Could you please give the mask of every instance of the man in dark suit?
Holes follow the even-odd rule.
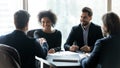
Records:
[[[35,65],[35,56],[37,56],[45,59],[47,55],[48,50],[48,46],[45,39],[41,38],[42,39],[36,39],[38,40],[28,38],[25,33],[28,29],[28,25],[29,19],[30,16],[28,12],[23,10],[21,10],[17,11],[14,15],[14,22],[16,29],[17,30],[15,30],[11,33],[4,36],[1,36],[0,39],[0,43],[8,45],[13,47],[16,48],[16,49],[19,53],[21,61],[21,68],[36,68]]]
[[[120,20],[118,15],[112,12],[108,12],[110,13],[106,13],[103,17],[102,19],[103,21],[103,30],[104,34],[107,34],[107,37],[100,39],[96,41],[95,46],[89,57],[86,57],[81,60],[81,64],[83,68],[120,68]]]
[[[85,52],[91,52],[94,46],[94,42],[95,43],[97,39],[99,39],[103,37],[102,34],[101,27],[92,23],[93,22],[90,22],[92,18],[92,14],[93,14],[91,9],[89,7],[85,7],[82,9],[81,20],[80,18],[81,23],[77,26],[74,26],[71,31],[65,44],[64,45],[65,50],[74,51],[72,52],[79,50]]]

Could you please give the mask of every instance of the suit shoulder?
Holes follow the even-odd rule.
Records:
[[[98,39],[96,42],[96,44],[99,44],[104,45],[104,44],[109,42],[111,38],[109,37],[103,37],[105,38]]]
[[[7,34],[6,35],[2,35],[1,34],[0,39],[3,39],[11,37],[11,34]]]
[[[80,23],[79,25],[73,26],[72,29],[75,30],[80,28],[81,27]]]
[[[1,37],[0,35],[0,40],[1,42],[4,38],[5,40],[6,35],[2,35]]]
[[[92,25],[98,28],[101,28],[101,26],[97,24],[91,23]]]

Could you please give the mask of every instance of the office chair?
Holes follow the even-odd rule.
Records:
[[[31,38],[34,38],[34,31],[39,30],[37,29],[33,29],[35,30],[30,30],[27,32],[27,36]]]
[[[0,68],[21,68],[20,66],[21,62],[20,64],[20,58],[18,53],[16,49],[12,47],[2,44],[0,44]]]
[[[36,56],[35,58],[39,61],[40,61],[40,68],[58,68],[53,64],[44,59],[40,58]]]

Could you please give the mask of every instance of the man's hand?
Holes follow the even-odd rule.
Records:
[[[45,38],[39,38],[38,41],[40,44],[41,45],[46,42],[47,42]]]
[[[86,52],[86,53],[91,51],[91,49],[88,45],[84,45],[84,46],[80,48],[81,51]]]
[[[77,51],[79,48],[77,45],[73,45],[69,47],[71,48],[69,50],[73,52]]]
[[[53,48],[49,50],[48,53],[55,53],[55,50]]]

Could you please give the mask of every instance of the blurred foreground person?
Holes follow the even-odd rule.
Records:
[[[103,24],[103,33],[106,34],[106,37],[98,40],[96,41],[94,49],[89,57],[84,58],[81,60],[81,64],[83,68],[120,68],[120,20],[118,16],[118,15],[113,12],[108,12],[110,13],[106,13],[102,18]]]
[[[0,37],[0,43],[8,45],[13,47],[16,48],[16,49],[19,53],[21,61],[21,68],[36,68],[35,63],[35,56],[37,56],[45,59],[47,55],[48,50],[48,46],[45,39],[43,38],[35,40],[37,39],[31,39],[27,37],[26,32],[28,30],[28,26],[29,18],[30,16],[28,12],[23,10],[20,10],[18,11],[14,14],[14,22],[16,29],[11,33]]]

